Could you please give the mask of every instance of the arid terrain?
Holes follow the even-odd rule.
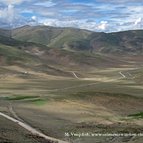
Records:
[[[1,66],[1,70],[8,71],[0,74],[1,80],[0,86],[1,104],[0,111],[18,120],[22,120],[24,122],[48,136],[74,143],[80,142],[85,143],[101,142],[102,143],[111,142],[120,143],[118,142],[137,143],[142,143],[142,137],[136,137],[132,136],[126,137],[75,137],[71,135],[65,137],[65,133],[104,133],[142,133],[143,123],[142,115],[138,116],[130,116],[135,114],[142,113],[143,105],[142,91],[143,91],[142,83],[140,80],[138,72],[143,69],[135,63],[126,67],[112,68],[96,68],[92,70],[85,70],[72,71],[69,77],[49,75],[41,72],[35,72],[28,69],[23,69],[16,66]],[[4,125],[1,129],[2,133],[6,128],[7,132],[3,133],[8,136],[8,140],[12,142],[13,140],[13,133],[15,137],[18,136],[21,140],[21,142],[27,142],[21,135],[17,135],[14,131],[18,127],[20,131],[20,134],[26,134],[26,136],[30,142],[42,142],[39,138],[34,137],[34,141],[33,141],[32,134],[16,124],[11,121],[7,121],[2,118],[1,124],[9,124],[8,129]],[[25,73],[21,72],[25,71]]]
[[[78,51],[69,48],[50,48],[46,45],[42,45],[35,43],[31,43],[24,41],[18,41],[12,38],[1,36],[0,55],[0,142],[3,143],[65,143],[142,143],[143,137],[143,66],[142,62],[143,60],[142,53],[134,52],[123,54],[117,51],[106,53],[99,50],[98,53],[89,51]]]

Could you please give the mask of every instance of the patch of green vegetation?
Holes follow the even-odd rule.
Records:
[[[138,118],[142,118],[143,120],[143,112],[138,112],[140,113],[132,114],[128,115],[128,117]]]
[[[5,98],[8,100],[20,100],[31,99],[35,98],[34,99],[38,97],[39,96],[31,96],[21,95],[18,95],[14,96],[10,96]]]
[[[47,100],[45,99],[41,99],[40,98],[32,100],[32,103],[38,106],[41,106],[47,103]]]
[[[29,62],[34,62],[34,60],[37,61],[35,57],[19,49],[15,47],[3,45],[0,44],[0,55],[5,58],[6,63],[10,64],[16,61],[26,62],[31,63]]]
[[[15,96],[11,96],[5,97],[6,100],[15,101],[26,101],[26,102],[34,104],[39,106],[43,105],[47,103],[47,99],[42,99],[38,96],[32,96],[28,95],[30,96],[26,95],[13,95]]]

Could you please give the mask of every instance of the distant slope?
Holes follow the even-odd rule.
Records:
[[[14,39],[9,36],[6,36],[4,33],[4,37],[1,32],[0,30],[0,65],[1,65],[5,64],[3,65],[20,64],[25,65],[27,63],[31,64],[35,63],[39,63],[40,61],[40,59],[36,56],[37,55],[29,51],[32,51],[32,49],[39,48],[42,50],[43,49],[46,49],[47,47],[45,48],[45,46],[38,44],[25,42],[23,41],[19,41]]]
[[[137,53],[135,54],[143,53],[143,30],[138,30],[119,32],[113,33],[93,32],[87,30],[71,28],[63,28],[44,26],[34,26],[36,27],[29,26],[25,26],[13,30],[12,34],[13,38],[20,40],[25,41],[33,42],[42,44],[47,45],[50,47],[66,49],[66,50],[79,51],[90,51],[94,53],[113,53],[117,54],[126,53]]]
[[[63,31],[62,30],[54,29],[49,28],[51,27],[35,26],[36,27],[28,26],[22,26],[24,27],[17,28],[12,31],[12,37],[19,40],[23,41],[32,42],[39,43],[47,45],[50,41],[50,40],[54,38],[59,34]]]
[[[117,53],[115,54],[122,53],[137,53],[135,54],[143,53],[143,30],[134,30],[132,31],[128,31],[113,33],[93,33],[89,38],[92,49],[93,52],[110,53]]]
[[[61,75],[69,75],[69,73],[66,73],[60,69],[65,68],[71,68],[80,69],[96,67],[113,66],[120,65],[120,60],[116,58],[116,62],[113,57],[101,54],[93,54],[90,52],[78,52],[65,49],[57,48],[50,48],[46,46],[40,44],[15,40],[15,39],[9,37],[1,36],[0,37],[0,65],[9,65],[16,64],[24,66],[28,66],[34,70],[56,75],[60,74]]]
[[[24,42],[23,41],[19,41],[9,37],[0,35],[0,43],[6,45],[13,46],[24,45]]]
[[[11,30],[5,29],[0,28],[0,34],[1,36],[10,37],[11,35]]]
[[[60,28],[45,26],[34,26],[36,27],[29,26],[25,26],[13,30],[12,33],[13,38],[23,41],[32,42],[38,43],[50,46],[50,47],[63,48],[68,50],[69,49],[85,50],[89,48],[89,45],[87,41],[87,37],[92,33],[91,31],[78,29],[72,28]]]
[[[142,47],[138,47],[143,44],[142,43],[142,31],[131,31],[115,33],[94,33],[86,30],[82,30],[69,28],[58,28],[39,26],[34,27],[28,26],[16,29],[12,31],[15,32],[16,30],[15,36],[21,35],[22,37],[27,39],[16,38],[16,39],[11,38],[11,37],[0,34],[0,65],[15,65],[15,64],[20,66],[29,68],[35,71],[43,72],[48,74],[55,75],[60,75],[69,76],[72,74],[65,71],[87,69],[98,67],[96,68],[111,67],[118,67],[122,65],[126,65],[128,63],[121,58],[113,55],[110,53],[129,53],[130,51],[133,53],[139,53],[142,49]],[[47,30],[51,29],[51,37],[54,39],[48,38],[52,42],[47,45],[51,45],[51,47],[45,46],[48,42],[44,45],[41,45],[39,41],[34,43],[33,42],[35,41],[29,38],[35,38],[36,35],[43,38],[37,39],[45,41],[48,36]],[[128,43],[131,44],[130,50],[126,50],[128,47]],[[133,46],[135,45],[131,43],[135,40],[134,42],[138,44],[139,46]],[[42,35],[46,35],[42,37],[39,33],[39,29]],[[126,44],[127,48],[126,49],[122,46]],[[32,28],[34,32],[32,35]]]
[[[28,53],[27,53],[24,51],[12,46],[8,46],[6,45],[0,44],[0,65],[6,65],[17,64],[21,64],[23,65],[27,63],[31,64],[34,63],[38,62],[38,59],[34,56]]]

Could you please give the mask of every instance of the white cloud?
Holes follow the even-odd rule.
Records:
[[[113,0],[96,0],[100,2],[101,3],[96,4],[93,0],[85,2],[72,1],[62,0],[64,1],[52,0],[16,0],[0,0],[1,7],[0,8],[0,25],[4,24],[2,23],[7,23],[7,25],[13,24],[13,25],[17,26],[27,24],[31,24],[31,25],[40,23],[45,25],[63,27],[73,27],[97,31],[109,32],[123,30],[142,29],[143,27],[143,6],[141,2],[143,1],[139,0],[121,0],[117,1]],[[133,3],[134,1],[134,4],[130,4]]]
[[[141,23],[142,22],[142,18],[141,17],[137,19],[134,24],[137,25]]]
[[[101,21],[100,23],[96,23],[96,21],[82,20],[72,20],[68,19],[66,20],[50,19],[48,19],[44,20],[46,19],[42,20],[41,19],[40,23],[45,25],[48,26],[64,27],[74,27],[83,29],[87,29],[93,31],[107,31],[108,27],[108,22],[106,21]]]
[[[9,23],[12,23],[13,20],[15,15],[14,6],[10,4],[9,3],[8,7],[1,10],[0,11],[0,18],[1,18]]]
[[[103,31],[107,30],[108,26],[108,22],[106,21],[100,21],[102,22],[98,25],[98,29]]]
[[[9,23],[12,23],[14,19],[15,15],[14,6],[10,4],[9,3],[7,10],[7,19]]]
[[[19,4],[23,2],[23,1],[27,1],[25,0],[1,0],[2,3],[9,5],[9,4],[12,5]]]
[[[37,21],[37,17],[36,16],[32,16],[31,19],[35,21]]]
[[[43,2],[39,2],[34,4],[34,5],[39,6],[50,7],[56,5],[53,1],[52,3],[52,0],[48,0],[50,1]]]
[[[1,0],[0,3],[2,3],[8,6],[6,6],[6,7],[0,10],[0,20],[1,20],[6,24],[9,26],[12,26],[16,19],[17,19],[18,15],[15,10],[15,5],[18,4],[22,3],[22,2],[26,0]]]
[[[30,25],[38,25],[38,17],[36,16],[32,16],[30,21],[29,22]]]

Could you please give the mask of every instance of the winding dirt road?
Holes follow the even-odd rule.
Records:
[[[119,74],[124,78],[126,78],[126,77],[120,70]]]
[[[24,128],[28,131],[32,133],[33,135],[37,135],[44,138],[45,139],[54,143],[69,143],[65,141],[64,141],[54,138],[48,136],[44,134],[32,127],[26,123],[24,123],[24,122],[9,116],[1,112],[0,111],[0,116],[2,116],[7,119],[15,123]]]
[[[73,73],[72,71],[73,76],[78,79],[79,79],[79,78],[74,71]]]

